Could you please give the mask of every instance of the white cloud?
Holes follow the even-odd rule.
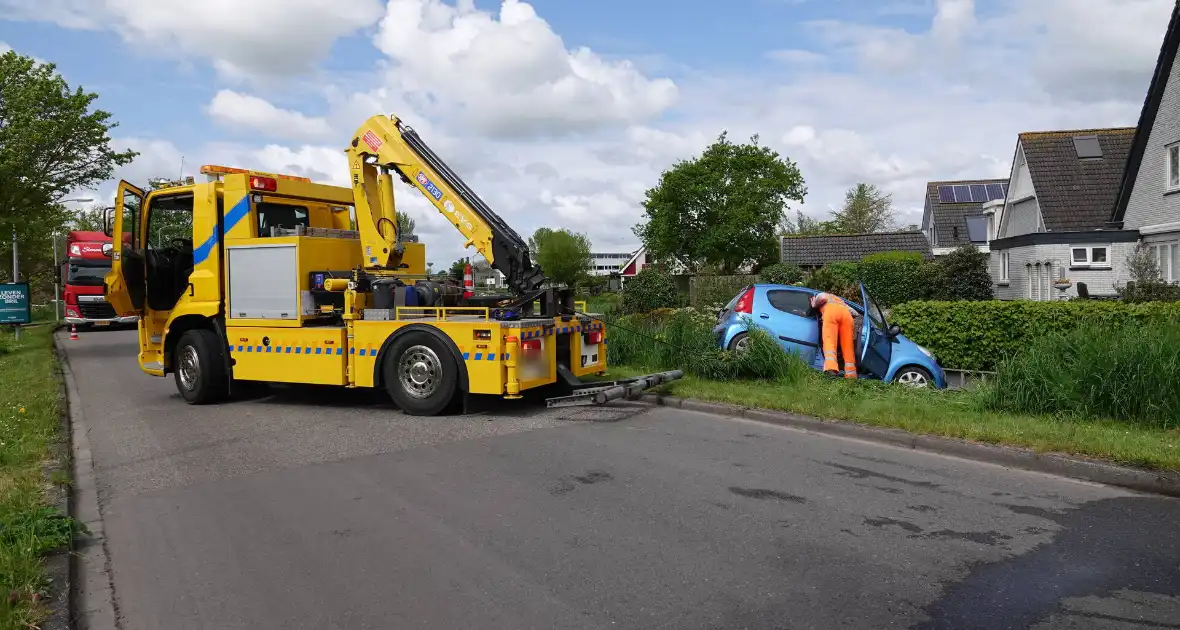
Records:
[[[0,0],[0,6],[8,19],[51,22],[66,28],[108,29],[118,32],[127,43],[139,49],[150,46],[155,53],[189,55],[209,59],[220,72],[230,77],[288,75],[309,71],[317,60],[326,57],[335,40],[372,24],[381,16],[380,0],[139,0]]]
[[[498,15],[476,9],[472,0],[460,0],[455,7],[436,0],[389,0],[376,40],[376,46],[397,63],[393,77],[406,91],[431,95],[487,134],[508,136],[593,130],[605,125],[635,122],[653,118],[674,104],[678,92],[672,80],[647,78],[629,60],[608,61],[586,47],[568,50],[562,40],[528,3],[517,0],[503,0]]]
[[[331,130],[327,121],[323,118],[306,116],[301,113],[279,108],[259,97],[243,94],[224,88],[216,94],[208,106],[208,113],[216,121],[231,126],[260,132],[275,137],[294,139],[300,138],[319,139],[331,138]]]
[[[780,49],[767,52],[767,57],[771,59],[787,65],[796,66],[809,66],[822,63],[827,60],[826,56],[820,53],[814,51],[802,49]]]

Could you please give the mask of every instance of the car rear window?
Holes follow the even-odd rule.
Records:
[[[770,303],[775,309],[795,315],[803,317],[807,317],[810,313],[810,294],[801,291],[779,290],[772,290],[767,292],[767,298]]]

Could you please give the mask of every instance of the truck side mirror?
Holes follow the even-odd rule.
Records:
[[[113,235],[114,212],[114,208],[104,208],[102,211],[102,221],[104,234],[109,237]],[[105,253],[105,246],[104,248],[104,255]]]
[[[102,250],[102,255],[109,258],[113,257],[114,248],[112,243],[104,243],[101,248]]]

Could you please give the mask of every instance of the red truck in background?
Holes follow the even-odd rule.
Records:
[[[72,231],[67,234],[66,259],[62,264],[63,299],[65,304],[65,321],[69,324],[103,326],[115,324],[131,324],[137,321],[137,317],[118,317],[104,296],[104,278],[111,267],[111,258],[104,254],[104,245],[109,247],[113,240],[102,232],[92,231]],[[123,240],[130,244],[131,234],[126,233]]]

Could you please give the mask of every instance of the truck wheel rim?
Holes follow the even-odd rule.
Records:
[[[199,375],[199,359],[194,347],[190,346],[185,346],[182,351],[178,365],[178,371],[182,384],[186,390],[191,391],[195,388]]]
[[[427,398],[438,390],[442,376],[442,366],[437,354],[430,348],[419,345],[410,348],[403,354],[399,364],[399,377],[403,390],[414,398]]]

